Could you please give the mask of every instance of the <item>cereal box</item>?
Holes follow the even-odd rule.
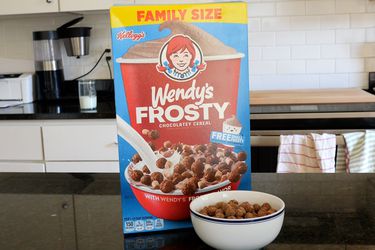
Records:
[[[196,197],[207,193],[235,189],[250,189],[250,142],[247,21],[246,2],[227,3],[158,5],[138,6],[113,6],[110,11],[114,62],[115,87],[123,216],[123,229],[125,234],[130,233],[147,232],[190,227],[189,203]]]

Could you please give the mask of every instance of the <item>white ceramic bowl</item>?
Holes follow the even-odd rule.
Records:
[[[271,243],[276,238],[280,231],[283,223],[285,204],[281,199],[273,195],[265,193],[253,191],[224,191],[203,195],[197,198],[190,203],[190,210],[191,218],[195,232],[204,242],[212,247],[219,249],[259,249]],[[227,202],[233,199],[242,202],[249,201],[247,202],[260,204],[267,202],[278,212],[266,216],[248,219],[222,219],[206,216],[199,213],[202,208],[209,205],[213,205],[221,201]]]

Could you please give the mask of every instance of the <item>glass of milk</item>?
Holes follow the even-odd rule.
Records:
[[[97,97],[95,85],[95,81],[93,80],[79,80],[78,82],[79,94],[79,98],[80,106],[81,110],[95,110],[97,106]]]

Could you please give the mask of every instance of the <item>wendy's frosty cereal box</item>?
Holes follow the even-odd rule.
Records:
[[[212,192],[236,189],[250,189],[250,147],[247,21],[247,3],[237,2],[230,3],[134,6],[120,6],[111,8],[111,18],[115,81],[116,107],[119,142],[120,176],[121,180],[124,233],[133,233],[189,227],[189,204],[195,197]]]

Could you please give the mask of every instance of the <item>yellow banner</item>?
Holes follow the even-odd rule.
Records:
[[[115,6],[110,9],[111,17],[111,24],[112,28],[117,28],[127,26],[158,24],[168,21],[173,21],[177,20],[187,22],[232,23],[247,24],[247,3],[243,2],[236,2],[232,3],[223,3],[201,4],[186,4],[164,5],[126,6]]]

